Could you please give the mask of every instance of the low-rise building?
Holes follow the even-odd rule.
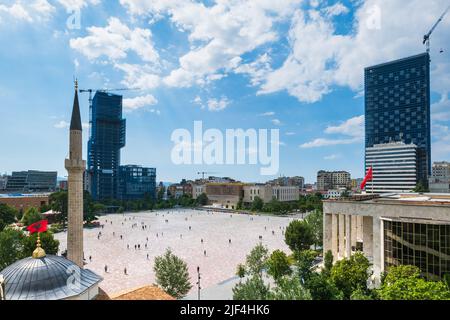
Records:
[[[351,173],[344,171],[334,171],[332,172],[320,170],[317,175],[317,190],[322,191],[326,191],[332,189],[347,188],[351,188]]]
[[[450,193],[450,162],[434,162],[432,169],[432,175],[429,179],[429,186],[430,192],[437,193]]]
[[[39,194],[0,194],[0,203],[9,205],[15,208],[20,211],[24,211],[31,207],[39,208],[45,205],[49,205],[49,199],[50,193],[41,193]]]
[[[248,204],[252,203],[255,199],[257,197],[258,197],[262,199],[264,203],[266,203],[272,200],[273,196],[273,188],[271,185],[265,184],[250,184],[252,185],[248,185],[244,186],[243,191],[244,189],[244,195],[243,202]]]
[[[369,195],[355,195],[352,199],[330,200],[324,200],[324,253],[331,250],[336,260],[350,257],[355,251],[362,251],[373,265],[374,279],[378,280],[384,271],[388,271],[391,266],[402,265],[414,265],[420,268],[423,274],[429,279],[438,279],[450,273],[450,195],[434,194],[409,194]]]
[[[7,181],[6,192],[22,192],[26,193],[37,192],[55,192],[57,185],[57,172],[48,172],[32,170],[27,170],[29,171],[12,172],[12,174]]]
[[[209,200],[212,205],[228,209],[236,209],[239,202],[244,196],[244,183],[207,183],[206,186],[206,193]]]
[[[119,167],[118,191],[118,195],[121,200],[141,200],[147,197],[152,199],[156,199],[156,168],[148,168],[136,165],[125,165]]]

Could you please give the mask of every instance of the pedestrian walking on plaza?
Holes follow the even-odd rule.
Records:
[[[146,241],[148,242],[148,237],[146,237]]]
[[[129,249],[129,244],[127,244],[127,249]]]
[[[232,241],[230,240],[232,239],[229,239],[229,243],[230,245]]]
[[[91,263],[92,261],[92,256],[89,256],[89,259]]]
[[[189,226],[189,230],[191,231],[191,226]]]
[[[201,239],[201,243],[203,244],[203,239]]]
[[[106,274],[108,272],[108,268],[106,264],[104,268],[105,272]]]
[[[121,234],[120,237],[121,241],[123,238],[123,236]]]
[[[204,256],[206,256],[206,250],[204,250]]]
[[[140,244],[138,244],[138,248],[140,251]]]
[[[147,244],[145,244],[145,248],[147,249]]]
[[[147,254],[147,261],[149,258],[149,254]]]
[[[127,270],[128,269],[124,268],[124,274],[127,275]]]
[[[137,247],[137,246],[135,245],[134,247],[136,251]]]

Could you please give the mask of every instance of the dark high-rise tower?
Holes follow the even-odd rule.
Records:
[[[403,141],[407,144],[417,144],[417,180],[427,187],[428,177],[431,173],[431,145],[430,112],[430,57],[428,53],[414,56],[366,68],[365,73],[365,106],[366,148],[394,141]]]
[[[120,162],[120,149],[125,146],[125,140],[126,120],[122,118],[122,96],[97,91],[93,99],[92,110],[92,132],[88,144],[88,167],[90,178],[90,190],[94,200],[117,199],[119,170]]]

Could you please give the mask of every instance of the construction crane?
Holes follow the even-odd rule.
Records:
[[[121,91],[125,91],[142,90],[139,88],[120,88],[118,89],[80,89],[79,92],[82,93],[89,93],[89,137],[93,136],[92,135],[92,106],[93,100],[92,93],[95,92],[106,92],[104,93],[110,92]]]
[[[423,43],[426,47],[427,53],[431,52],[430,51],[430,38],[432,34],[435,30],[436,28],[450,10],[450,4],[440,17],[437,22],[436,22],[428,33],[424,36]],[[443,51],[443,49],[441,49],[441,54]]]

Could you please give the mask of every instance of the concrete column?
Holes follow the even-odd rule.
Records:
[[[338,254],[338,258],[341,259],[345,257],[345,215],[341,214],[339,214],[338,219],[338,237],[339,241]]]
[[[333,215],[324,213],[323,216],[323,251],[324,255],[328,250],[332,250],[332,231],[333,233],[332,226],[332,216]]]
[[[364,216],[362,220],[363,220],[363,251],[365,255],[365,256],[371,259],[373,258],[373,218],[368,216]]]
[[[345,256],[346,258],[350,258],[352,254],[351,246],[352,244],[352,216],[350,215],[345,215]]]
[[[351,216],[351,245],[352,247],[356,247],[358,231],[358,216]]]
[[[331,215],[332,221],[332,225],[331,227],[332,231],[331,248],[335,261],[338,257],[338,215],[334,214]]]
[[[379,278],[381,274],[382,270],[383,261],[382,260],[382,253],[381,251],[383,247],[381,241],[382,243],[381,232],[381,219],[378,217],[373,217],[373,263],[374,277]]]

